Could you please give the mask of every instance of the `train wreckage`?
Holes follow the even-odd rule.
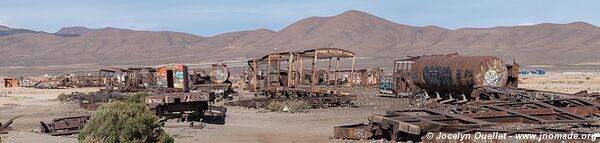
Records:
[[[355,85],[368,85],[367,78],[370,76],[360,76],[360,74],[355,74],[355,53],[347,50],[332,48],[322,48],[310,50],[274,53],[259,58],[248,61],[248,67],[242,76],[245,84],[249,86],[250,91],[255,91],[257,95],[265,98],[229,102],[225,105],[250,107],[255,108],[264,108],[272,102],[278,102],[282,100],[298,100],[307,102],[314,108],[333,106],[344,106],[349,105],[356,99],[356,95],[351,95],[351,88]],[[350,69],[343,70],[341,61],[344,59],[351,59]],[[309,61],[307,65],[304,61]],[[326,65],[326,69],[321,68]],[[335,62],[333,66],[331,62]],[[367,73],[366,69],[363,73]],[[309,67],[310,69],[304,68]]]
[[[180,64],[169,64],[161,65],[156,68],[146,68],[148,67],[123,69],[119,68],[104,68],[100,70],[99,78],[103,85],[98,92],[85,93],[75,92],[68,94],[60,95],[59,100],[66,102],[75,102],[82,108],[88,110],[95,110],[104,103],[115,101],[124,101],[134,94],[142,92],[149,93],[150,96],[142,97],[143,102],[145,102],[149,110],[164,120],[174,118],[178,118],[182,121],[197,121],[206,120],[217,121],[214,123],[224,123],[227,111],[227,107],[214,105],[215,100],[224,98],[230,94],[231,84],[227,67],[221,63],[212,65],[211,74],[204,74],[204,71],[190,71],[187,66]],[[41,131],[50,135],[66,135],[78,133],[83,127],[90,116],[75,116],[54,119],[51,123],[40,122]]]
[[[407,98],[413,106],[408,109],[389,110],[382,114],[372,114],[367,117],[367,123],[353,124],[334,127],[334,138],[359,140],[382,139],[398,141],[449,142],[451,140],[438,140],[427,138],[428,134],[435,133],[490,134],[497,133],[509,135],[522,134],[566,133],[581,133],[592,134],[600,131],[598,120],[600,116],[600,94],[583,92],[571,94],[519,88],[519,65],[513,60],[513,64],[508,64],[493,56],[463,56],[456,53],[445,55],[425,55],[394,61],[391,74],[385,76],[382,68],[356,69],[356,53],[347,50],[334,48],[321,48],[308,50],[273,53],[247,61],[240,77],[242,88],[254,94],[254,99],[227,101],[223,106],[217,106],[215,102],[225,99],[231,99],[234,93],[229,68],[223,63],[212,64],[209,71],[191,69],[183,64],[166,64],[155,67],[117,68],[102,68],[97,75],[92,75],[47,77],[43,82],[38,82],[33,86],[39,88],[86,87],[98,87],[101,91],[90,93],[73,93],[59,97],[61,101],[74,102],[84,109],[94,110],[105,103],[125,100],[134,93],[145,92],[152,94],[144,98],[144,102],[150,111],[154,112],[158,117],[166,119],[178,118],[184,120],[208,119],[224,121],[227,114],[227,106],[240,106],[254,108],[266,108],[273,102],[303,101],[313,108],[341,106],[352,106],[358,97],[354,91],[357,87],[378,88],[379,95],[397,98]],[[57,118],[49,122],[40,122],[41,132],[51,135],[65,135],[77,133],[91,116],[83,115],[70,117]],[[28,85],[23,78],[6,78],[11,87],[23,85]],[[13,122],[14,118],[0,125],[0,134]]]
[[[600,106],[598,102],[598,95],[585,92],[570,94],[518,88],[518,73],[519,65],[513,61],[512,65],[505,64],[496,57],[484,56],[459,56],[455,54],[412,57],[407,59],[395,61],[392,75],[381,78],[380,95],[386,96],[410,98],[411,103],[416,105],[412,109],[394,110],[386,111],[386,114],[373,114],[368,116],[368,123],[354,124],[334,127],[334,137],[344,139],[385,139],[396,141],[451,142],[452,139],[440,139],[432,138],[432,134],[453,133],[465,134],[469,136],[476,133],[494,136],[500,134],[511,136],[517,134],[563,134],[576,133],[593,134],[599,131],[598,117],[600,117]],[[496,142],[511,142],[517,140],[504,138],[489,141]],[[465,142],[478,142],[474,140],[465,140]],[[537,140],[541,141],[557,141],[555,140]],[[572,142],[583,140],[568,140]]]
[[[480,106],[482,111],[475,113],[468,113],[458,114],[436,109],[423,108],[419,109],[391,110],[382,115],[376,114],[369,115],[367,123],[340,126],[334,127],[334,137],[348,139],[375,139],[382,138],[397,141],[446,142],[449,140],[437,140],[424,136],[428,134],[443,132],[468,134],[472,134],[478,132],[486,134],[497,133],[504,133],[511,135],[522,133],[530,134],[557,133],[567,134],[572,133],[579,133],[592,134],[597,133],[599,125],[596,118],[600,115],[600,107],[597,103],[575,98],[566,98],[564,99],[542,100],[527,102],[505,103],[496,103],[484,104]]]
[[[444,55],[429,55],[421,56],[395,61],[393,68],[392,75],[381,79],[380,92],[382,96],[406,97],[411,98],[418,104],[422,104],[427,100],[431,100],[442,103],[457,104],[463,104],[470,101],[477,100],[492,100],[502,98],[497,95],[482,94],[475,87],[489,86],[490,87],[518,87],[518,79],[519,65],[514,62],[512,65],[508,65],[496,57],[490,56],[459,56],[458,53]]]

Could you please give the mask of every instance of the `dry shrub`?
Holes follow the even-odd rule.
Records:
[[[267,109],[272,112],[283,112],[283,110],[285,106],[280,102],[272,101],[274,102],[272,102],[268,105]]]
[[[64,102],[68,100],[68,96],[64,93],[60,93],[62,94],[59,94],[57,98],[60,102]]]
[[[95,139],[91,137],[87,137],[82,141],[79,142],[82,143],[101,143]]]
[[[289,112],[294,113],[302,112],[306,112],[310,107],[310,106],[307,102],[303,101],[286,101],[285,104],[289,109],[288,113]]]
[[[272,102],[268,105],[267,109],[272,112],[286,112],[293,113],[306,112],[311,106],[307,102],[299,100],[288,100],[290,101],[278,102]]]
[[[149,96],[151,96],[151,94],[147,92],[138,92],[132,96],[128,97],[128,98],[127,102],[134,103],[144,103],[144,99]]]
[[[92,143],[98,142],[107,143],[127,143],[131,142],[140,143],[153,143],[157,142],[162,143],[171,143],[175,141],[166,133],[162,130],[157,117],[146,109],[145,105],[141,103],[131,102],[113,102],[102,105],[97,111],[93,113],[91,118],[80,132],[77,139],[81,142]]]

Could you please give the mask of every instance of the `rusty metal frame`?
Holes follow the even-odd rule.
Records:
[[[480,106],[483,112],[464,114],[459,114],[449,113],[433,109],[422,109],[400,110],[387,111],[385,115],[369,115],[369,124],[356,124],[345,126],[334,127],[334,137],[338,138],[353,139],[370,139],[376,137],[384,137],[396,140],[399,134],[414,136],[418,137],[423,135],[427,132],[453,132],[470,133],[476,131],[488,131],[506,132],[510,134],[534,132],[540,133],[547,132],[558,132],[541,128],[519,129],[498,129],[493,127],[509,123],[514,124],[533,124],[542,126],[556,124],[588,124],[597,122],[594,118],[600,115],[600,107],[598,103],[576,98],[571,98],[567,99],[557,99],[526,102],[510,103],[493,103]]]
[[[48,123],[44,123],[43,121],[40,121],[41,132],[46,133],[53,136],[58,136],[75,134],[79,132],[79,130],[83,129],[83,128],[91,116],[87,115],[82,115],[84,116],[77,116],[58,118],[53,119],[52,121]]]
[[[412,73],[411,70],[412,66],[414,63],[414,58],[410,58],[408,59],[398,60],[394,61],[394,67],[393,65],[392,75],[387,77],[381,78],[380,82],[385,84],[391,88],[392,89],[380,89],[380,93],[382,93],[382,95],[391,95],[395,97],[398,97],[407,95],[411,95],[415,90],[416,86],[412,83],[411,78]]]
[[[495,96],[501,95],[501,97],[505,97],[507,99],[501,99],[499,100],[521,101],[521,102],[526,101],[542,100],[557,99],[574,98],[578,98],[587,100],[592,101],[596,101],[599,99],[594,96],[581,96],[583,95],[565,93],[546,91],[536,90],[520,88],[506,87],[481,86],[479,87],[474,87],[474,91],[471,96],[474,97],[480,97],[483,95],[492,96],[497,95]],[[482,94],[480,95],[474,95],[476,94]]]
[[[318,74],[321,72],[316,63],[318,61],[328,59],[329,63],[328,70],[323,72],[328,73],[325,82],[330,83],[329,77],[333,76],[337,78],[339,74],[342,70],[339,69],[339,58],[353,58],[353,62],[351,72],[354,72],[354,61],[355,55],[353,52],[346,50],[334,48],[321,48],[319,49],[315,49],[302,51],[288,52],[282,52],[269,54],[260,58],[249,60],[248,63],[252,74],[252,86],[253,91],[263,92],[271,95],[276,94],[284,94],[281,92],[289,92],[294,93],[298,92],[312,94],[325,94],[333,92],[333,94],[340,94],[339,85],[337,81],[333,84],[333,88],[328,84],[324,86],[317,84]],[[312,82],[308,85],[302,84],[304,79],[305,73],[303,67],[303,62],[305,58],[312,58],[310,76]],[[282,72],[287,72],[287,76],[284,83],[280,84],[273,84],[273,79],[282,80]],[[257,82],[260,76],[265,76],[261,79],[265,82],[260,88]],[[266,69],[266,75],[258,75],[258,73],[264,66]],[[332,71],[332,67],[331,63],[334,58],[336,61],[336,69]],[[282,69],[281,62],[287,62],[287,69]],[[350,86],[352,86],[352,81],[349,82]],[[274,78],[272,74],[277,74]],[[350,93],[341,93],[345,95]]]
[[[7,87],[16,87],[20,86],[19,80],[16,78],[4,78],[4,86]]]
[[[227,108],[223,106],[216,106],[211,103],[214,101],[216,95],[211,93],[203,92],[190,92],[188,93],[167,93],[156,95],[149,96],[145,98],[147,105],[148,109],[153,112],[159,117],[165,117],[169,118],[174,117],[181,117],[184,115],[193,114],[198,115],[199,118],[211,119],[215,119],[224,121],[226,117]]]

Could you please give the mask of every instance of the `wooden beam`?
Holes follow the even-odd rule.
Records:
[[[294,82],[292,77],[294,72],[293,71],[293,66],[294,68],[293,61],[293,55],[292,53],[288,53],[290,54],[288,61],[288,72],[287,76],[288,74],[287,81],[287,87],[289,88]]]
[[[340,58],[337,58],[336,63],[335,78],[334,84],[336,85],[334,85],[335,87],[336,92],[339,84],[338,81],[338,75],[340,74],[339,72],[339,68]]]
[[[317,67],[316,62],[318,57],[318,53],[316,50],[314,56],[312,63],[312,75],[311,88],[310,86],[311,92],[315,92],[315,87],[317,82],[316,79],[317,69],[316,69]]]
[[[353,85],[353,78],[354,74],[355,62],[355,56],[353,56],[352,59],[352,63],[351,67],[353,67],[351,69],[350,80],[351,78],[350,83],[350,87],[354,86]]]
[[[330,83],[331,70],[332,66],[331,68],[332,60],[332,59],[330,56],[329,60],[329,64],[328,67],[326,81],[328,87]]]
[[[253,70],[254,68],[253,75],[253,87],[254,91],[256,91],[257,85],[257,75],[258,71],[259,71],[261,70],[257,69],[257,65],[256,60],[253,60]]]
[[[300,65],[299,66],[299,81],[298,79],[299,84],[297,85],[302,85],[303,79],[304,81],[303,76],[304,78],[303,73],[303,56],[302,58],[299,54],[298,57],[300,61],[299,60]]]
[[[266,85],[267,89],[265,90],[269,90],[270,88],[270,79],[271,67],[271,63],[270,56],[269,54],[268,59],[267,72]]]

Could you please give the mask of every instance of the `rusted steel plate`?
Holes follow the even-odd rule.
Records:
[[[85,116],[77,116],[60,118],[56,118],[51,121],[53,122],[45,123],[42,120],[40,123],[41,132],[46,133],[50,135],[56,136],[63,135],[68,135],[78,133],[79,130],[83,128],[91,116],[87,115],[83,115]]]
[[[386,117],[386,116],[371,114],[373,115],[369,115],[369,121],[374,122],[392,124],[390,125],[394,125],[395,129],[395,130],[400,131],[411,134],[416,135],[420,134],[422,131],[422,130],[421,126],[412,124],[411,123],[393,119],[394,118]],[[432,127],[437,125],[429,125],[427,129],[436,128],[440,128],[438,127]]]
[[[354,139],[360,140],[361,139],[365,140],[374,137],[374,132],[378,129],[372,129],[370,125],[364,124],[356,124],[352,125],[340,126],[334,127],[334,138]]]

